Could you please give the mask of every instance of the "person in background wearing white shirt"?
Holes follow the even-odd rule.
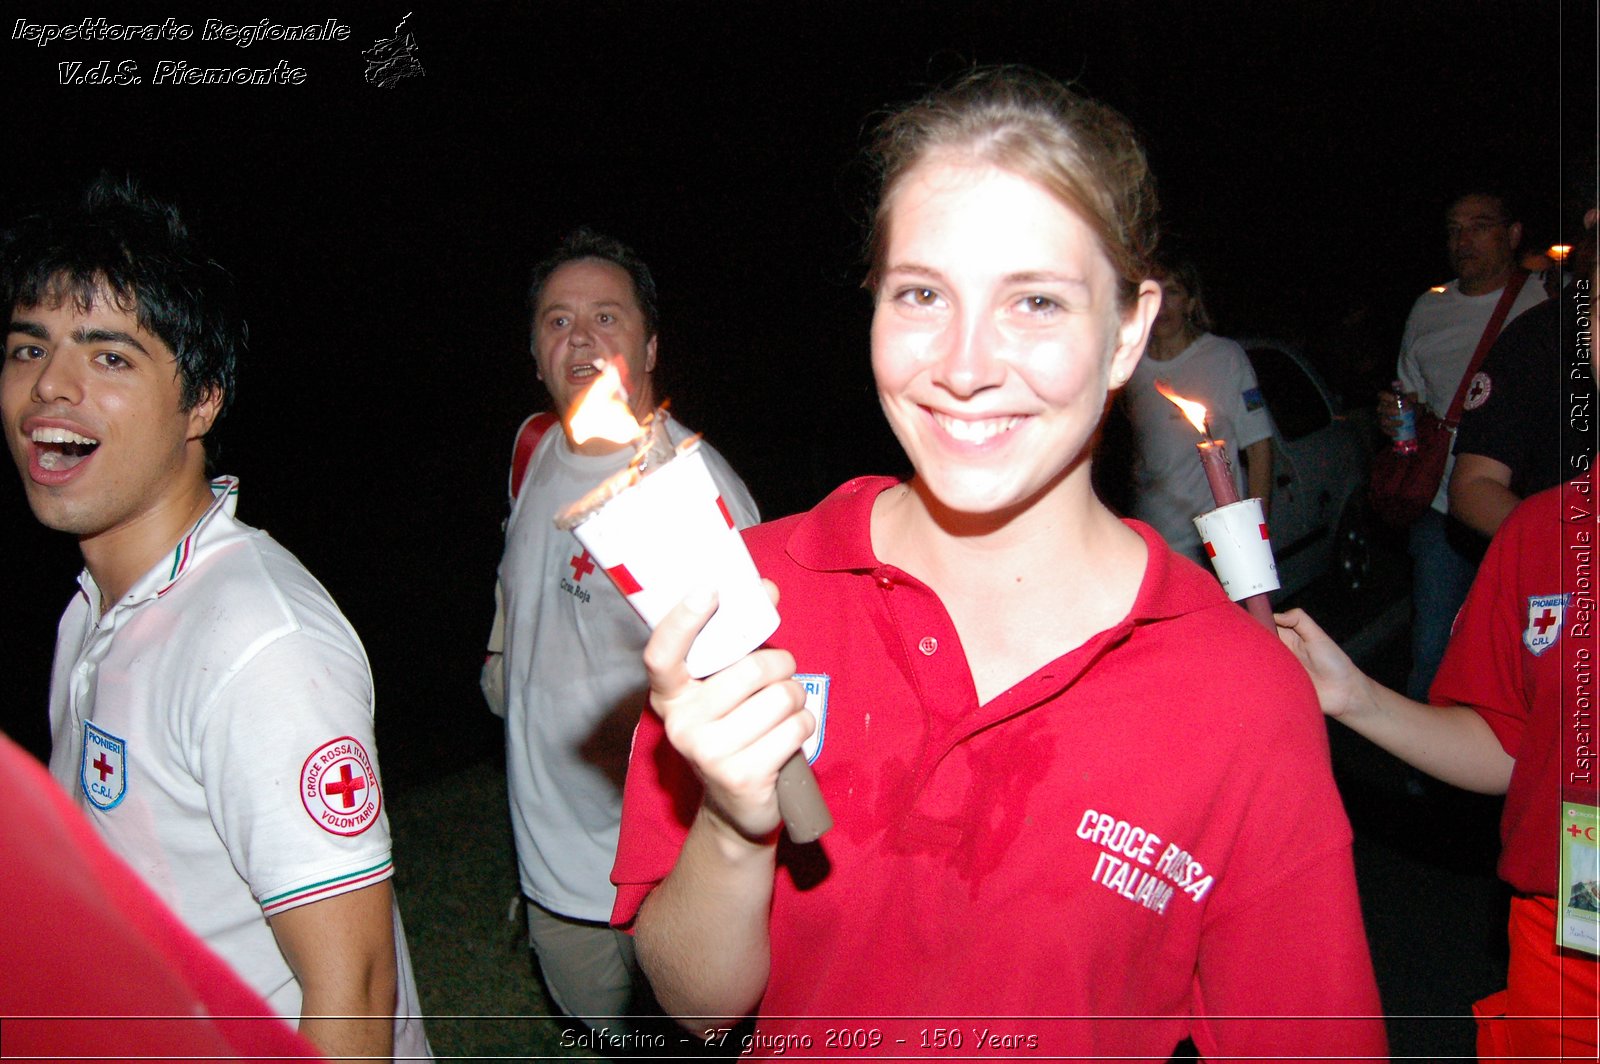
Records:
[[[556,513],[629,465],[633,446],[595,438],[577,445],[558,427],[542,435],[514,489],[498,586],[503,623],[501,647],[484,665],[484,691],[495,711],[505,717],[511,816],[532,947],[547,987],[558,1007],[600,1029],[604,1020],[651,1009],[635,961],[631,937],[607,925],[616,894],[608,877],[616,850],[630,738],[649,689],[641,654],[650,630],[575,538],[552,523]],[[647,265],[622,242],[582,228],[535,268],[529,290],[536,369],[561,419],[609,363],[622,374],[633,414],[641,422],[657,408],[653,380],[658,348],[657,286]],[[703,442],[700,448],[734,523],[745,528],[760,519],[750,493],[720,454]],[[668,435],[677,444],[693,433],[662,410]]]
[[[1423,293],[1416,301],[1405,326],[1396,374],[1409,400],[1442,419],[1447,414],[1479,342],[1506,285],[1512,280],[1523,232],[1503,193],[1477,190],[1457,197],[1446,212],[1446,251],[1457,279]],[[1452,530],[1448,514],[1448,490],[1454,458],[1447,463],[1432,506],[1409,530],[1413,595],[1412,665],[1405,694],[1414,700],[1424,700],[1449,638],[1451,625],[1466,596],[1477,567],[1476,554],[1482,544],[1455,541],[1463,530]],[[1541,284],[1534,278],[1522,286],[1506,317],[1506,323],[1546,298]],[[1391,439],[1396,434],[1398,421],[1393,394],[1384,392],[1378,396],[1378,423]]]

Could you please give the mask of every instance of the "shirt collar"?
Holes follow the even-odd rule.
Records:
[[[209,546],[232,526],[238,496],[238,478],[230,476],[220,476],[210,482],[213,498],[211,505],[165,558],[137,580],[127,594],[113,608],[130,606],[163,596],[192,569],[197,558],[203,556]],[[86,567],[79,575],[79,585],[97,611],[100,604],[100,591]],[[220,523],[214,521],[219,513],[227,515]]]
[[[902,481],[893,477],[870,476],[853,479],[838,488],[799,520],[786,545],[786,552],[799,566],[816,571],[857,571],[872,573],[884,567],[872,550],[870,530],[871,509],[879,494]],[[1226,600],[1216,580],[1196,566],[1179,559],[1155,530],[1143,522],[1126,518],[1122,522],[1143,538],[1147,549],[1147,563],[1136,598],[1125,623],[1137,623],[1173,617],[1215,607]]]
[[[902,482],[896,478],[880,476],[863,476],[849,481],[837,488],[820,503],[802,517],[786,545],[786,551],[797,564],[816,571],[877,570],[881,565],[871,548],[870,521],[873,504],[880,493]]]

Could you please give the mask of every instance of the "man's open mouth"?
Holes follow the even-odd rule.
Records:
[[[36,449],[40,468],[49,471],[64,471],[72,469],[80,463],[99,446],[99,441],[65,429],[55,428],[42,428],[33,430],[31,437]]]

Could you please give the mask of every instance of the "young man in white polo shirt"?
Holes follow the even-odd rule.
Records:
[[[34,515],[46,526],[77,536],[86,567],[60,623],[51,687],[52,775],[69,790],[115,850],[256,990],[330,1056],[430,1056],[392,892],[390,843],[374,757],[372,677],[360,641],[325,591],[294,557],[264,534],[234,520],[237,480],[207,477],[206,438],[232,397],[235,362],[246,332],[228,306],[228,275],[195,250],[175,210],[103,178],[72,212],[27,218],[0,239],[0,300],[10,314],[0,386],[0,421]]]

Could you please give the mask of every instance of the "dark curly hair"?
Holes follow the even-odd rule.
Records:
[[[219,395],[218,421],[234,398],[238,358],[247,345],[248,328],[236,311],[236,289],[231,274],[198,250],[176,208],[145,193],[134,179],[103,175],[90,186],[79,203],[63,212],[28,215],[0,236],[0,298],[10,319],[18,310],[70,301],[86,312],[98,298],[107,297],[173,351],[181,381],[183,409],[188,410],[212,393]]]

